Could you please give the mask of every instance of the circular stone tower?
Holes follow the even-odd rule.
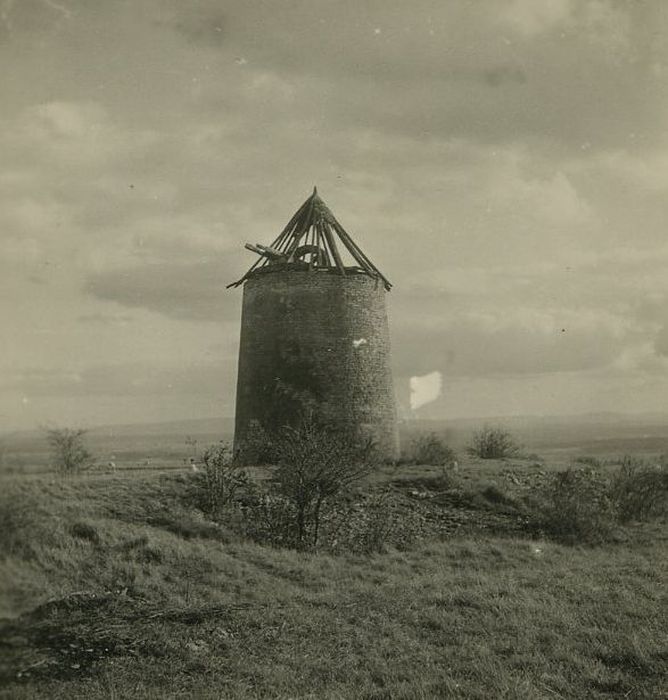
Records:
[[[313,195],[305,202],[271,246],[247,244],[247,248],[260,255],[254,266],[234,286],[244,285],[236,405],[234,451],[242,462],[251,461],[257,453],[254,441],[258,427],[270,433],[285,425],[296,425],[309,412],[328,425],[346,430],[350,434],[372,439],[380,456],[389,462],[397,458],[399,449],[393,385],[390,363],[390,345],[385,296],[391,285],[350,238],[314,190]]]

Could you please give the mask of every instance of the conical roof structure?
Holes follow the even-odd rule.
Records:
[[[260,244],[246,244],[246,248],[261,255],[243,277],[227,287],[237,287],[250,277],[260,273],[296,269],[315,271],[327,271],[345,276],[351,274],[365,274],[374,278],[381,280],[386,290],[390,290],[392,285],[355,243],[337,220],[314,188],[312,195],[304,202],[275,240],[268,246]]]

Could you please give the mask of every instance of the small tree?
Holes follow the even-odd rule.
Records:
[[[297,546],[304,546],[310,530],[312,544],[317,546],[321,515],[324,507],[337,496],[348,489],[370,472],[373,464],[373,445],[371,441],[360,443],[341,431],[331,430],[310,419],[306,419],[298,428],[284,427],[273,440],[273,450],[277,460],[276,485],[278,493],[288,500],[294,509]]]
[[[497,427],[485,426],[481,430],[474,433],[470,444],[468,448],[468,453],[483,459],[501,459],[511,457],[517,454],[519,450],[519,446],[510,432],[503,428]]]
[[[230,449],[226,444],[222,443],[206,449],[203,455],[206,508],[212,516],[219,516],[225,507],[232,503],[239,491],[249,488],[249,480],[248,473],[232,461],[232,454]]]
[[[84,436],[88,432],[84,429],[60,428],[46,428],[47,440],[51,449],[51,462],[53,467],[62,474],[72,474],[87,469],[91,465],[93,457],[86,447],[84,441]]]

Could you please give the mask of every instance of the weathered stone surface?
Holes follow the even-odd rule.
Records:
[[[244,284],[235,432],[235,451],[243,455],[247,437],[254,423],[270,431],[283,425],[296,423],[305,404],[313,406],[317,414],[327,421],[372,436],[383,457],[391,461],[398,456],[398,438],[393,386],[390,364],[390,344],[383,283],[365,274],[350,273],[344,277],[335,271],[284,270],[251,275]]]

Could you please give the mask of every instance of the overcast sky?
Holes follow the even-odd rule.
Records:
[[[358,244],[395,285],[388,297],[400,414],[409,415],[409,377],[441,372],[443,393],[418,411],[426,417],[661,411],[668,395],[668,3],[663,0],[238,0],[0,0],[0,306],[0,430],[46,423],[83,425],[233,415],[241,291],[224,289],[254,261],[244,242],[271,242],[317,183],[320,194]]]

